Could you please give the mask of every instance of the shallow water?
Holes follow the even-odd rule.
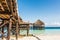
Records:
[[[46,29],[44,30],[30,30],[30,33],[32,34],[41,35],[39,34],[46,35],[60,35],[60,29]]]
[[[36,30],[38,29],[33,30],[32,26],[29,31],[29,34],[41,35],[60,35],[60,28],[58,27],[57,29],[56,27],[54,28],[51,27],[51,28],[46,27],[45,29],[41,30]],[[23,34],[27,34],[27,30],[20,30],[20,34],[25,35]],[[4,33],[5,32],[5,36],[7,32],[6,31],[7,31],[5,27],[4,31],[5,29]],[[1,34],[0,33],[0,35],[1,35]]]
[[[29,34],[41,35],[60,35],[60,29],[59,28],[55,29],[57,28],[46,28],[43,30],[36,30],[38,29],[34,30],[32,28],[29,30]],[[26,34],[27,31],[26,30],[22,30],[21,29],[20,34]]]

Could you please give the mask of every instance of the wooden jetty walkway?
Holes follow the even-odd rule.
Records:
[[[18,36],[21,35],[19,33],[20,29],[25,29],[27,30],[27,36],[29,32],[29,23],[27,23],[23,22],[21,18],[18,16],[18,14],[17,10],[18,12],[17,7],[17,2],[16,1],[18,0],[0,0],[0,30],[1,28],[0,32],[1,30],[0,34],[2,34],[1,38],[2,36],[2,40],[3,40],[4,36],[4,28],[7,27],[7,35],[6,40],[10,40],[11,32],[12,30],[12,34],[14,30],[15,31],[16,39],[17,40],[18,40]],[[28,26],[24,28],[25,27],[22,26]],[[22,28],[22,27],[23,27],[23,28]]]

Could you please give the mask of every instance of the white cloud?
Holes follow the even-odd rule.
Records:
[[[56,25],[60,26],[60,22],[56,22],[52,25]]]
[[[53,22],[51,23],[45,23],[46,26],[60,26],[60,22]]]

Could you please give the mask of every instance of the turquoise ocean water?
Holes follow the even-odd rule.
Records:
[[[34,29],[32,28],[34,27],[30,27],[29,34],[41,35],[60,35],[60,27],[44,27],[46,28],[42,30]],[[27,31],[25,30],[20,30],[20,34],[22,35],[26,35]],[[4,29],[5,35],[4,33],[5,37],[7,34],[7,29],[6,28]],[[1,33],[0,35],[1,37]]]
[[[60,27],[45,27],[45,29],[41,30],[36,30],[38,29],[33,30],[32,26],[29,31],[29,34],[41,35],[60,35]],[[26,34],[26,30],[22,30],[21,29],[20,34]]]

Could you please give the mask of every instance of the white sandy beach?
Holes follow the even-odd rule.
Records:
[[[36,36],[41,40],[60,40],[60,35],[34,35]],[[39,40],[35,37],[31,36],[27,36],[23,37],[19,37],[18,40]],[[11,37],[11,39],[9,40],[16,40],[16,38],[15,37]]]
[[[43,36],[37,36],[42,40],[60,40],[60,35],[45,35]]]
[[[60,40],[60,35],[36,35],[39,39],[44,40]],[[27,37],[18,38],[18,40],[38,40],[38,39],[32,36],[25,36]],[[15,38],[10,38],[13,39],[15,40]]]
[[[37,37],[38,37],[42,40],[60,40],[60,35],[42,35],[44,36],[40,35],[37,35]],[[25,38],[21,38],[18,40],[38,40],[34,37],[23,37]]]

